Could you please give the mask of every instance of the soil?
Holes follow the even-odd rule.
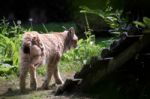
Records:
[[[27,88],[25,92],[23,93],[20,92],[19,87],[19,80],[17,76],[12,76],[7,78],[3,77],[0,77],[0,99],[91,99],[90,97],[75,95],[71,95],[59,96],[55,96],[55,93],[58,87],[54,83],[53,85],[54,81],[52,77],[52,80],[50,84],[49,90],[44,90],[40,89],[40,85],[41,86],[44,79],[44,76],[39,76],[39,74],[37,78],[38,82],[38,89],[36,91],[32,91],[29,87],[29,75],[27,78],[27,86],[26,86]],[[64,74],[64,73],[62,74],[64,82],[66,78],[71,78],[73,75],[73,73],[66,73]]]

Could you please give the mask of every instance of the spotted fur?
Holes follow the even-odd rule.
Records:
[[[74,28],[70,28],[69,30],[62,32],[58,33],[40,34],[39,33],[35,31],[27,32],[24,33],[22,43],[21,52],[21,56],[20,75],[20,87],[21,91],[25,90],[25,81],[28,70],[30,74],[30,88],[36,90],[37,88],[36,69],[38,67],[43,64],[47,65],[47,70],[46,77],[42,85],[43,90],[44,89],[48,89],[48,86],[52,76],[53,75],[55,79],[56,84],[62,84],[63,82],[60,75],[57,65],[60,60],[60,59],[63,54],[63,53],[72,48],[74,48],[78,45],[77,44],[78,37],[76,36]]]

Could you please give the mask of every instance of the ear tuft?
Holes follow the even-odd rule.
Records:
[[[75,30],[72,26],[69,30],[70,32],[75,33]]]
[[[75,33],[75,30],[72,26],[68,31],[71,36],[72,37],[73,37]]]

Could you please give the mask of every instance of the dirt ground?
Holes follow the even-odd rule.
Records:
[[[19,88],[18,84],[19,86],[19,81],[18,77],[14,76],[6,78],[0,77],[0,99],[92,99],[88,97],[83,96],[85,97],[78,96],[76,95],[60,96],[55,96],[55,93],[57,89],[57,87],[53,85],[54,81],[52,77],[52,81],[51,81],[49,90],[44,90],[40,89],[40,85],[41,86],[44,79],[44,76],[39,76],[38,74],[37,78],[38,82],[38,89],[35,91],[31,91],[29,87],[29,75],[27,78],[27,88],[25,92],[23,93],[20,92]],[[73,75],[73,73],[68,73],[62,74],[63,78],[64,82],[66,78],[71,78]]]

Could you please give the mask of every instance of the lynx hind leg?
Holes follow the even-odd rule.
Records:
[[[29,64],[27,63],[22,63],[20,69],[20,73],[19,77],[20,83],[19,81],[20,87],[21,92],[25,91],[26,83],[26,78],[29,67]]]
[[[29,68],[30,76],[30,88],[34,90],[38,89],[37,88],[37,84],[36,71],[36,67],[34,65],[30,65],[30,70]]]
[[[56,66],[54,70],[54,77],[56,84],[63,84],[63,81],[60,75],[60,73],[57,66]]]

